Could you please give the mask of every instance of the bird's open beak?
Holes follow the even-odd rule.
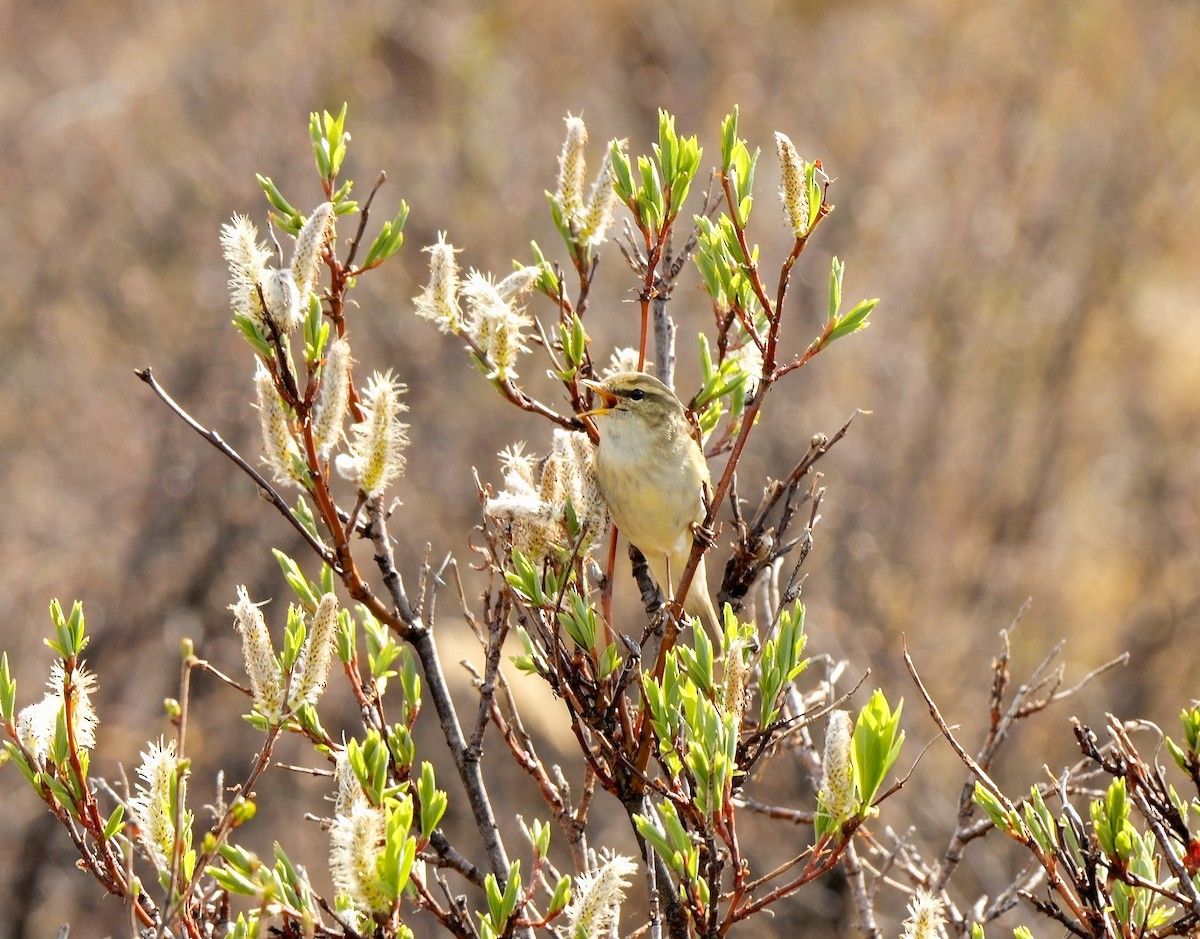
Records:
[[[596,393],[600,399],[600,406],[577,415],[577,417],[592,417],[606,414],[619,403],[618,396],[607,390],[599,383],[585,379],[581,379],[581,383]]]

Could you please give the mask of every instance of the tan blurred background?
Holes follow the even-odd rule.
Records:
[[[717,158],[719,119],[739,102],[743,136],[762,147],[755,232],[769,260],[783,247],[770,133],[781,129],[837,178],[834,213],[796,275],[788,350],[802,349],[819,326],[830,254],[847,260],[846,298],[882,297],[871,330],[837,346],[780,387],[741,474],[744,495],[764,473],[783,474],[817,431],[832,432],[856,407],[871,410],[822,464],[829,488],[806,583],[812,653],[843,656],[908,706],[905,725],[915,745],[934,735],[899,662],[902,636],[966,742],[978,742],[995,635],[1032,595],[1014,656],[1018,678],[1065,637],[1068,681],[1127,649],[1131,664],[1027,728],[1009,750],[1001,776],[1017,789],[1073,759],[1067,717],[1144,716],[1175,732],[1175,716],[1198,689],[1200,322],[1194,303],[1200,276],[1200,7],[1191,2],[818,2],[504,3],[90,3],[0,4],[0,265],[1,645],[15,662],[22,705],[41,695],[50,597],[85,599],[101,687],[101,771],[132,770],[147,739],[168,730],[158,702],[175,691],[178,639],[187,634],[223,669],[238,668],[227,607],[241,581],[258,597],[285,596],[269,547],[300,548],[245,479],[156,402],[132,372],[148,364],[184,405],[250,456],[257,453],[248,350],[230,327],[217,229],[234,211],[265,215],[253,172],[269,173],[304,210],[320,201],[305,133],[308,111],[349,103],[352,144],[346,172],[366,188],[380,168],[388,172],[377,218],[411,203],[407,247],[383,272],[364,278],[351,334],[364,367],[392,368],[409,384],[414,437],[396,530],[401,569],[412,578],[425,543],[463,558],[476,510],[469,471],[497,480],[494,452],[518,438],[542,447],[549,433],[487,393],[453,343],[412,317],[410,300],[425,279],[423,247],[447,229],[465,264],[503,272],[534,238],[561,260],[545,204],[567,111],[584,114],[598,161],[603,141],[619,135],[646,152],[662,105]],[[68,920],[74,937],[122,932],[122,911],[72,866],[67,844],[6,768],[0,791],[0,936],[52,936]],[[241,776],[256,738],[244,731],[230,691],[197,682],[194,799],[211,800],[216,768]],[[921,825],[923,844],[945,843],[962,775],[935,745],[888,822]],[[589,330],[599,347],[635,340],[630,276],[608,250]],[[758,935],[845,934],[836,897],[822,886],[789,903]],[[996,844],[962,875],[961,894],[1002,888],[1013,854]],[[500,814],[538,814],[538,800],[492,744],[493,774],[513,796]],[[686,335],[704,326],[706,306],[689,271],[672,308]],[[271,785],[304,811],[323,812],[322,785],[278,774]],[[447,594],[439,623],[447,661],[473,653]],[[324,838],[310,825],[293,847],[317,871]],[[809,799],[781,765],[765,781],[782,798]],[[680,384],[695,380],[694,345],[683,340]],[[245,840],[269,853],[269,812]],[[887,899],[885,924],[895,934],[898,902]]]

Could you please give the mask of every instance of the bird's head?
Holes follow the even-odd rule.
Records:
[[[580,417],[632,419],[654,426],[684,418],[684,407],[672,391],[657,378],[642,372],[622,372],[607,378],[603,382],[583,381],[586,386],[595,391],[599,398],[599,406],[583,413]]]

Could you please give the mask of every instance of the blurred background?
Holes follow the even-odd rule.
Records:
[[[149,364],[179,402],[249,457],[258,453],[249,349],[231,327],[217,230],[235,211],[266,219],[254,172],[270,175],[305,212],[321,200],[307,136],[308,111],[348,104],[352,144],[344,172],[364,190],[386,169],[376,219],[412,205],[404,251],[361,283],[350,332],[361,370],[392,368],[408,385],[413,437],[395,530],[400,568],[413,581],[425,548],[469,562],[468,537],[479,516],[470,469],[499,482],[495,451],[520,439],[545,452],[550,429],[505,405],[472,371],[456,343],[412,316],[411,300],[426,279],[424,247],[446,229],[464,265],[504,273],[534,239],[562,262],[542,191],[553,188],[565,114],[582,114],[592,135],[592,167],[614,136],[647,153],[661,106],[717,160],[720,118],[739,103],[742,136],[761,149],[754,231],[769,271],[786,249],[771,132],[781,130],[834,177],[834,211],[795,273],[787,352],[802,350],[819,329],[831,255],[846,260],[845,298],[882,297],[869,331],[838,344],[779,386],[741,472],[743,496],[789,469],[816,432],[832,433],[857,407],[869,411],[820,465],[828,489],[808,571],[809,653],[848,658],[852,676],[906,701],[907,761],[936,733],[900,663],[903,642],[969,749],[981,741],[997,633],[1033,598],[1016,634],[1012,670],[1018,682],[1062,639],[1068,684],[1125,650],[1130,663],[1022,727],[997,772],[1013,792],[1074,761],[1069,716],[1100,726],[1105,712],[1155,721],[1169,732],[1198,687],[1200,348],[1200,103],[1200,6],[1183,0],[977,3],[963,0],[536,3],[530,0],[257,4],[51,1],[0,5],[0,266],[0,553],[0,643],[16,667],[21,705],[38,700],[49,666],[47,603],[85,599],[102,722],[95,772],[130,775],[147,740],[169,731],[160,700],[176,692],[181,637],[227,672],[241,667],[227,606],[245,582],[281,630],[285,589],[268,548],[301,549],[247,480],[158,403],[132,372]],[[11,767],[0,770],[0,936],[124,934],[123,910],[73,867],[69,845]],[[202,679],[194,688],[194,801],[215,800],[217,769],[239,779],[258,740],[238,719],[242,701]],[[962,774],[944,744],[934,744],[886,819],[936,855],[951,831]],[[612,245],[604,253],[588,329],[598,350],[636,342],[635,282]],[[850,934],[835,880],[785,902],[758,935]],[[696,378],[694,334],[712,323],[694,272],[686,272],[670,311],[681,325],[679,387],[690,394]],[[1019,857],[999,842],[979,847],[953,885],[962,902],[1003,887]],[[327,811],[325,783],[277,771],[259,791],[286,797],[285,818]],[[539,799],[492,740],[489,773],[510,799],[501,817],[538,815]],[[445,662],[479,656],[448,591],[437,623]],[[314,824],[292,826],[287,850],[322,878],[326,837]],[[761,783],[778,800],[805,804],[812,796],[782,762]],[[810,833],[758,827],[765,860],[794,854]],[[243,841],[269,853],[274,811],[266,805]],[[549,759],[563,731],[555,705],[536,720]],[[327,727],[353,727],[351,702],[331,691]],[[903,898],[880,899],[886,934],[897,934]],[[631,851],[624,822],[598,832]],[[524,373],[543,394],[551,391],[531,358]],[[466,673],[451,671],[468,706]],[[303,749],[280,756],[312,764]],[[523,853],[509,821],[510,851]]]

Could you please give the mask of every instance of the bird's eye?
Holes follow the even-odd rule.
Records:
[[[629,399],[636,401],[642,401],[645,397],[645,391],[642,389],[634,389],[629,394]]]

